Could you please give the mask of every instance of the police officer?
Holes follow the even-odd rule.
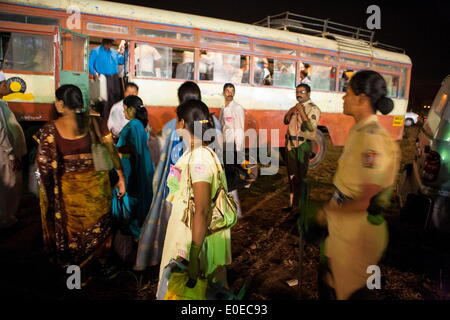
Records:
[[[379,73],[365,69],[353,75],[344,98],[344,113],[353,117],[356,123],[351,130],[342,154],[338,162],[338,168],[333,181],[336,190],[331,200],[318,213],[318,222],[327,226],[329,234],[323,247],[326,263],[321,264],[319,275],[319,295],[323,298],[351,299],[368,298],[370,291],[367,287],[369,266],[377,265],[387,245],[388,232],[383,216],[383,211],[389,205],[396,176],[399,168],[400,156],[399,147],[379,121],[375,113],[379,111],[385,115],[393,109],[393,101],[386,97],[386,82]]]
[[[290,196],[290,206],[283,209],[283,211],[290,211],[298,208],[300,199],[305,190],[305,180],[307,176],[308,165],[311,153],[311,141],[315,140],[317,127],[320,117],[320,109],[310,100],[311,87],[307,84],[299,84],[296,89],[296,96],[298,103],[287,112],[284,119],[284,124],[288,125],[286,139],[287,167],[291,189]]]

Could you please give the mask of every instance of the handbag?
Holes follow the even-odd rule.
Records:
[[[109,150],[107,148],[101,141],[101,136],[99,131],[98,124],[95,119],[92,119],[92,124],[89,131],[91,138],[92,143],[91,144],[91,150],[94,166],[96,171],[110,171],[114,167]]]
[[[223,230],[231,228],[237,221],[237,205],[232,195],[228,194],[226,187],[225,187],[220,174],[223,169],[216,161],[216,168],[217,166],[219,186],[212,200],[212,207],[208,219],[207,236]],[[185,225],[190,229],[192,229],[192,225],[193,215],[195,211],[195,206],[192,185],[192,179],[190,173],[190,160],[188,163],[188,192],[189,196],[188,201],[188,205],[185,210],[182,219]],[[210,153],[214,156],[213,152],[207,148],[206,148]]]

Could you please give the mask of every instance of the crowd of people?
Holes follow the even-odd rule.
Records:
[[[235,160],[244,153],[245,109],[233,99],[237,88],[229,82],[223,86],[224,105],[218,120],[202,100],[200,88],[193,81],[186,81],[178,89],[179,104],[172,120],[165,124],[160,135],[161,145],[151,147],[149,143],[153,134],[148,124],[148,114],[135,83],[126,83],[123,101],[117,94],[117,70],[113,67],[105,68],[99,59],[108,60],[108,40],[93,55],[95,61],[90,61],[91,72],[96,78],[104,74],[108,80],[108,104],[85,109],[81,90],[74,85],[63,85],[55,91],[55,107],[59,117],[45,124],[35,136],[38,145],[36,159],[39,175],[39,196],[44,244],[51,260],[63,267],[78,265],[83,269],[83,283],[87,283],[96,270],[107,270],[113,254],[130,263],[135,270],[144,270],[149,266],[160,266],[160,283],[165,268],[172,259],[182,258],[189,262],[187,272],[190,280],[205,278],[228,287],[225,267],[231,263],[231,228],[242,213],[236,186],[230,177],[232,170],[220,158],[221,152],[232,153]],[[399,148],[378,121],[376,112],[389,113],[393,107],[393,101],[386,97],[386,83],[381,75],[373,71],[365,70],[352,75],[344,99],[344,113],[353,117],[356,121],[339,161],[334,180],[335,191],[331,200],[317,213],[317,222],[329,230],[323,249],[324,260],[321,264],[319,284],[321,298],[348,299],[364,295],[368,265],[378,264],[387,245],[387,230],[382,211],[388,206],[399,163]],[[300,212],[306,201],[306,179],[312,144],[320,118],[320,108],[311,101],[311,88],[306,82],[296,87],[297,104],[286,113],[284,122],[287,126],[286,145],[287,163],[291,194],[289,206],[283,210]],[[0,227],[9,227],[14,223],[21,192],[21,157],[27,152],[22,130],[5,101],[0,100],[0,166],[1,174]],[[216,207],[230,199],[233,204],[223,217],[217,218]],[[211,139],[204,134],[214,129],[222,152],[210,148]],[[0,72],[0,98],[8,92],[5,79]]]

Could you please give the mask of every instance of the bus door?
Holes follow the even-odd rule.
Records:
[[[65,29],[60,28],[60,78],[59,85],[70,84],[76,85],[81,89],[83,96],[85,110],[88,110],[89,102],[89,82],[88,59],[88,50],[89,37],[85,35]]]

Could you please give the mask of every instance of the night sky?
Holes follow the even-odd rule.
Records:
[[[381,30],[376,30],[375,39],[380,42],[398,47],[404,48],[413,62],[409,107],[416,109],[431,103],[442,81],[450,72],[450,1],[429,0],[425,1],[358,1],[338,0],[288,1],[284,0],[262,1],[209,0],[182,1],[160,0],[137,0],[125,1],[113,1],[205,16],[246,23],[252,23],[271,15],[287,11],[313,17],[324,19],[328,18],[332,21],[357,27],[366,28],[366,21],[369,16],[366,12],[368,5],[377,4],[381,9]]]

